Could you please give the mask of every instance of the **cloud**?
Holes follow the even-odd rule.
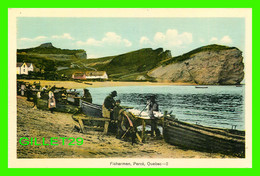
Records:
[[[143,45],[147,45],[153,43],[149,40],[150,39],[145,36],[142,36],[139,41],[140,44]]]
[[[165,42],[166,38],[166,37],[163,33],[159,32],[157,32],[154,37],[154,42],[157,43],[161,43]]]
[[[201,43],[205,43],[205,40],[201,38],[202,39],[199,39],[200,44]]]
[[[217,37],[213,37],[210,39],[210,43],[226,44],[232,44],[233,41],[232,40],[230,37],[231,36],[226,35],[224,36],[220,39],[216,38]]]
[[[218,38],[214,37],[213,36],[210,40],[210,42],[215,43],[213,42],[218,42]]]
[[[34,38],[29,38],[23,37],[25,38],[20,38],[20,41],[25,42],[31,42],[44,41],[48,39],[48,40],[53,39],[53,40],[56,39],[65,39],[74,40],[74,38],[68,33],[64,33],[61,35],[54,35],[50,37],[44,36],[38,36]]]
[[[21,41],[30,41],[30,42],[44,40],[48,38],[45,36],[38,36],[34,38],[20,38]]]
[[[227,35],[223,37],[220,41],[221,42],[227,44],[231,44],[232,43],[232,39],[228,36]]]
[[[104,37],[100,40],[97,40],[93,38],[90,38],[85,41],[77,41],[76,44],[81,46],[85,45],[92,46],[123,46],[128,47],[132,46],[132,43],[127,39],[123,38],[119,35],[114,32],[107,32]]]
[[[150,44],[156,46],[161,46],[169,48],[176,47],[182,47],[191,43],[192,43],[193,39],[192,33],[187,32],[179,33],[178,30],[174,29],[168,29],[165,33],[161,32],[156,32],[153,38],[153,41],[152,41],[148,38],[143,36],[143,37],[140,38],[139,43],[142,45],[146,44]]]
[[[68,33],[64,33],[61,35],[54,35],[50,38],[59,39],[65,39],[74,40],[74,38]]]

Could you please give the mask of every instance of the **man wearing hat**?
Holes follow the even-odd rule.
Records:
[[[92,97],[88,89],[84,89],[84,91],[83,100],[87,102],[92,103]]]
[[[159,111],[158,105],[156,101],[155,100],[155,95],[154,95],[150,96],[150,97],[148,101],[148,114],[151,120],[151,135],[153,138],[154,134],[155,133],[156,133],[156,137],[159,137],[160,133],[159,129],[157,127],[157,119],[154,115],[154,111]]]
[[[114,91],[112,92],[105,98],[102,108],[102,113],[103,117],[112,119],[112,113],[114,106],[115,108],[116,103],[114,99],[114,97],[118,96],[117,95],[117,93],[118,92]]]

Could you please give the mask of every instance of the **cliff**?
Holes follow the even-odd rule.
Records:
[[[199,48],[188,53],[182,56],[179,56],[166,61],[161,62],[160,66],[153,69],[148,72],[147,75],[154,78],[158,81],[179,82],[192,83],[206,85],[225,85],[240,84],[244,77],[244,67],[242,53],[239,49],[232,47],[228,47],[217,45],[210,45],[208,46]]]
[[[52,43],[44,43],[39,46],[34,48],[22,49],[18,49],[17,52],[19,54],[21,53],[29,55],[27,56],[44,57],[55,60],[62,60],[81,59],[86,59],[87,57],[86,51],[84,50],[75,50],[63,49],[57,48],[52,45]]]

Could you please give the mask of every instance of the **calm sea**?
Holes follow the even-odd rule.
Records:
[[[147,98],[152,94],[155,95],[161,112],[168,111],[175,115],[177,119],[191,123],[215,127],[230,128],[235,124],[237,129],[244,130],[245,126],[244,103],[244,86],[240,87],[232,86],[206,86],[209,88],[195,88],[195,86],[128,86],[124,87],[114,87],[92,88],[88,88],[93,98],[93,103],[98,104],[102,104],[107,95],[114,90],[118,91],[118,96],[115,98],[121,100],[121,105],[134,107],[136,109],[142,110],[146,105]]]

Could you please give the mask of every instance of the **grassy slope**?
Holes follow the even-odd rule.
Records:
[[[163,52],[163,49],[151,50],[153,49],[147,48],[127,53],[113,57],[111,61],[106,64],[102,65],[97,65],[97,68],[103,70],[107,71],[108,75],[113,78],[115,79],[130,80],[134,80],[139,76],[143,76],[147,77],[146,75],[147,71],[148,71],[156,66],[158,62],[162,61],[164,59],[158,55],[162,52]]]

